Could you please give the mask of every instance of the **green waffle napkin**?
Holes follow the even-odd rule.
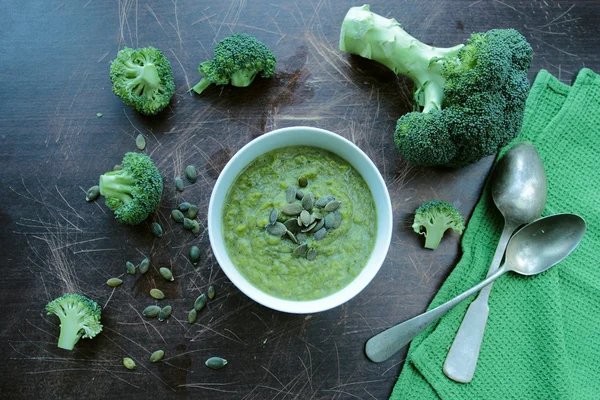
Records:
[[[544,163],[548,180],[548,197],[543,216],[567,212],[579,214],[587,221],[587,232],[580,246],[566,259],[548,271],[535,277],[522,277],[510,272],[498,279],[492,290],[489,302],[490,312],[475,376],[470,384],[461,384],[451,381],[442,372],[443,362],[472,297],[455,308],[413,340],[403,369],[391,396],[392,400],[405,399],[600,399],[600,76],[588,69],[581,69],[571,87],[560,82],[545,70],[539,71],[527,101],[521,134],[500,153],[520,141],[528,141],[534,144]],[[430,305],[430,309],[448,300],[474,285],[485,277],[503,227],[503,218],[495,207],[487,186],[474,211],[462,240],[463,256]]]

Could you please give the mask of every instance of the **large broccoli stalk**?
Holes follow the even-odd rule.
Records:
[[[82,338],[92,338],[102,331],[102,326],[100,322],[101,316],[101,307],[94,301],[84,296],[78,294],[68,293],[54,300],[46,305],[47,314],[54,314],[58,316],[60,320],[60,334],[57,347],[68,350],[72,350],[77,342]]]
[[[340,39],[340,49],[381,63],[396,73],[410,77],[414,82],[415,103],[420,110],[406,114],[398,120],[395,133],[395,144],[399,152],[412,162],[427,166],[442,165],[454,167],[465,166],[495,152],[518,134],[529,87],[527,76],[532,56],[532,49],[523,36],[513,29],[498,29],[472,34],[467,43],[448,48],[439,48],[427,45],[417,40],[401,28],[399,23],[370,12],[368,5],[349,9],[342,25]]]

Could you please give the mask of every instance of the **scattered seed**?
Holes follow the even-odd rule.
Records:
[[[163,350],[158,350],[154,352],[153,352],[150,357],[150,361],[154,363],[159,361],[163,358],[165,353],[164,352]]]
[[[188,165],[185,170],[185,175],[187,179],[190,183],[195,183],[197,179],[197,172],[195,166],[191,165]]]
[[[161,308],[159,306],[155,305],[151,305],[147,307],[146,307],[142,313],[145,317],[152,318],[153,318],[157,317],[161,310]]]
[[[160,224],[156,222],[154,222],[151,224],[151,228],[152,232],[156,237],[161,238],[163,237],[164,233],[162,228]]]
[[[122,168],[122,166],[118,164],[114,166],[113,169],[115,171],[121,170]]]
[[[100,118],[104,115],[101,113],[97,113],[96,116],[97,114],[97,118]]]
[[[314,237],[315,240],[319,240],[323,239],[326,235],[327,233],[327,229],[325,228],[321,228],[321,229],[315,232],[313,237]]]
[[[125,368],[129,369],[130,370],[134,370],[136,367],[134,360],[128,357],[124,357],[122,361]]]
[[[301,257],[305,255],[308,247],[306,243],[303,243],[303,244],[299,246],[294,249],[292,254],[297,257]]]
[[[194,219],[197,217],[198,213],[198,207],[195,205],[191,205],[189,209],[188,208],[187,217],[190,219]]]
[[[325,223],[324,219],[322,219],[318,221],[316,225],[311,231],[313,233],[319,230],[323,227]]]
[[[172,312],[172,308],[169,304],[161,309],[158,315],[158,319],[159,321],[163,321],[168,318],[171,314]]]
[[[293,203],[296,198],[296,188],[293,186],[291,186],[286,189],[286,201],[289,203]]]
[[[159,270],[160,275],[166,280],[170,281],[174,281],[174,279],[171,270],[167,268],[163,267],[162,266]]]
[[[199,236],[200,232],[200,226],[198,222],[194,220],[193,223],[192,233],[196,236]]]
[[[121,279],[117,278],[111,278],[107,280],[106,284],[111,287],[116,287],[122,284],[123,281]]]
[[[303,242],[306,241],[307,237],[306,233],[298,232],[300,233],[295,234],[296,237],[299,242]]]
[[[189,230],[193,229],[194,225],[193,220],[186,217],[183,220],[183,222],[184,228]]]
[[[301,230],[302,233],[306,233],[311,231],[317,224],[319,222],[315,221],[309,225]]]
[[[297,244],[299,243],[294,234],[288,230],[286,230],[286,234],[293,242]]]
[[[297,190],[296,195],[296,199],[298,200],[302,200],[303,196],[304,198],[304,194],[301,190]]]
[[[183,192],[184,190],[184,185],[183,180],[179,177],[178,176],[175,180],[175,184],[176,188],[179,192]]]
[[[207,298],[205,294],[200,294],[202,295],[198,296],[194,303],[194,309],[199,312],[200,311],[205,307],[207,300]]]
[[[312,261],[316,258],[317,252],[316,248],[312,247],[307,251],[306,257],[308,261]]]
[[[339,228],[340,224],[341,226],[342,218],[342,214],[338,211],[336,211],[333,213],[335,217],[333,227],[335,229]]]
[[[331,212],[335,211],[340,207],[341,203],[342,202],[335,200],[331,200],[324,208],[324,210],[327,212]]]
[[[275,207],[274,209],[272,209],[269,215],[269,222],[270,224],[274,224],[277,220],[278,215],[278,211]]]
[[[307,226],[311,224],[311,216],[309,212],[305,210],[303,210],[300,215],[300,220],[302,223],[302,225]]]
[[[145,258],[140,264],[139,266],[139,270],[141,274],[144,274],[148,272],[150,264],[150,262],[148,258]]]
[[[205,365],[210,368],[213,369],[220,369],[224,367],[227,363],[227,360],[224,359],[220,357],[212,357],[207,360],[206,359]]]
[[[208,297],[210,300],[214,299],[216,293],[215,290],[214,285],[213,287],[212,285],[208,287],[207,292]]]
[[[128,274],[135,275],[136,271],[136,268],[134,264],[128,261],[126,263],[126,269]]]
[[[286,233],[287,229],[283,223],[277,222],[274,224],[270,224],[266,226],[266,228],[267,232],[271,235],[280,237],[284,235]]]
[[[300,187],[306,187],[308,185],[308,181],[306,177],[302,176],[298,179],[298,183]]]
[[[193,324],[196,322],[197,318],[197,312],[195,308],[193,308],[189,311],[188,316],[188,320],[189,324]]]
[[[314,205],[314,195],[310,192],[309,192],[305,194],[302,200],[302,206],[305,210],[310,211],[311,211]]]
[[[179,205],[178,209],[182,212],[187,212],[191,205],[189,202],[183,202]]]
[[[150,294],[154,299],[161,300],[165,298],[165,296],[163,292],[159,289],[154,288],[150,290]]]
[[[98,197],[100,193],[99,188],[99,186],[95,185],[88,189],[88,190],[86,193],[86,201],[90,202],[96,200]]]
[[[197,265],[200,258],[200,251],[198,247],[194,245],[194,246],[191,247],[189,253],[190,261],[191,261],[193,265]]]
[[[323,208],[331,201],[335,200],[336,199],[332,196],[325,196],[318,199],[315,204],[317,208]]]
[[[335,214],[333,213],[328,213],[325,217],[324,219],[325,223],[325,228],[329,229],[333,228],[335,220]]]
[[[283,209],[281,210],[284,215],[291,216],[298,216],[301,212],[303,209],[301,205],[297,203],[290,203],[292,204],[287,204],[281,208]]]
[[[323,219],[323,215],[319,212],[313,212],[312,215],[314,218],[315,219],[319,220]]]
[[[144,136],[141,134],[139,134],[136,138],[135,142],[138,149],[143,151],[146,146],[146,142]]]
[[[184,221],[184,217],[183,213],[179,210],[175,209],[177,210],[172,210],[171,215],[172,219],[176,222],[180,223]]]
[[[298,223],[297,219],[288,219],[284,224],[287,230],[295,234],[297,233],[300,227]]]

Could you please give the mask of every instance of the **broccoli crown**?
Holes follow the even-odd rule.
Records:
[[[101,307],[93,300],[81,295],[72,293],[68,293],[52,301],[46,305],[46,311],[50,314],[54,314],[58,316],[60,320],[60,334],[58,342],[58,347],[68,350],[72,350],[80,338],[93,338],[102,331],[102,326],[100,322],[101,316]]]
[[[136,49],[126,47],[118,52],[117,57],[112,63],[110,69],[110,78],[113,84],[112,91],[122,99],[125,104],[132,106],[142,114],[153,115],[164,109],[169,103],[175,89],[171,65],[165,55],[159,50],[153,47],[148,47]]]
[[[124,155],[121,165],[122,169],[108,172],[101,176],[99,186],[101,195],[105,197],[106,204],[114,213],[117,220],[122,223],[130,225],[136,225],[144,221],[150,213],[155,212],[160,202],[163,188],[162,179],[159,171],[153,163],[151,158],[144,154],[129,152]]]
[[[412,226],[414,231],[426,236],[425,248],[436,250],[446,230],[450,229],[459,234],[463,233],[465,226],[464,218],[456,208],[451,203],[440,200],[432,200],[424,203],[415,211],[414,222]]]
[[[246,34],[233,34],[219,42],[214,49],[214,58],[199,65],[198,72],[204,75],[203,79],[192,89],[199,94],[211,84],[221,85],[230,84],[237,87],[248,87],[259,73],[265,78],[271,78],[274,74],[276,59],[274,55],[268,47],[254,37]]]

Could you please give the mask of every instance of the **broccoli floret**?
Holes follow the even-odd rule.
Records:
[[[60,334],[57,347],[68,350],[72,350],[80,338],[93,338],[102,331],[102,326],[100,322],[101,316],[101,307],[94,301],[84,296],[72,293],[68,293],[54,300],[46,305],[46,311],[50,314],[54,314],[58,316],[60,320]]]
[[[130,225],[136,225],[144,221],[150,213],[156,211],[160,202],[163,188],[162,179],[159,171],[153,163],[151,158],[144,154],[129,152],[124,155],[121,165],[122,169],[110,171],[100,176],[99,185],[101,195],[105,197],[106,204],[114,213],[117,220],[122,223]]]
[[[142,114],[153,115],[164,109],[169,103],[175,89],[171,65],[165,55],[159,50],[153,47],[148,47],[136,49],[126,47],[118,52],[117,57],[112,63],[110,69],[110,78],[113,84],[112,91],[122,99],[125,104],[132,106]]]
[[[424,247],[430,249],[437,249],[444,234],[447,229],[451,229],[458,234],[462,234],[465,227],[464,218],[456,208],[449,202],[438,200],[432,200],[422,204],[415,212],[414,221],[412,226],[414,231],[420,234],[425,235],[426,239]]]
[[[214,58],[199,65],[198,72],[204,75],[200,82],[191,89],[200,95],[210,84],[223,85],[230,84],[237,87],[248,87],[260,72],[263,78],[273,77],[276,63],[276,58],[269,48],[252,36],[245,34],[234,34],[219,42],[214,49]]]
[[[397,122],[394,139],[397,150],[410,161],[418,165],[462,167],[494,153],[517,135],[521,125],[525,103],[530,86],[527,76],[532,57],[532,48],[523,36],[514,29],[496,29],[483,33],[473,33],[467,43],[448,48],[432,47],[417,40],[401,28],[399,23],[370,12],[368,5],[349,9],[342,25],[340,39],[340,49],[381,63],[396,73],[407,76],[414,81],[414,99],[417,110],[402,116]]]

